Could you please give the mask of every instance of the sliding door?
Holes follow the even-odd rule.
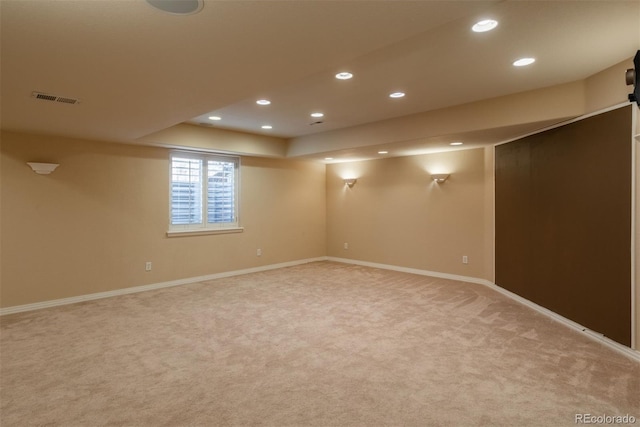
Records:
[[[629,347],[631,341],[631,210],[632,154],[631,150],[632,110],[629,106],[598,115],[496,147],[495,175],[496,203],[496,284]]]

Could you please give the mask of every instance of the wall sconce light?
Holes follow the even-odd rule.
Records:
[[[357,179],[355,178],[350,178],[348,179],[344,179],[344,183],[350,188],[352,188],[355,184],[357,181]]]
[[[431,177],[433,180],[435,182],[439,184],[445,182],[449,176],[449,174],[432,174]]]
[[[59,165],[60,164],[46,163],[28,162],[27,164],[31,167],[34,172],[38,174],[47,175],[54,171]]]

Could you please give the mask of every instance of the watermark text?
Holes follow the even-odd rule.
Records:
[[[635,424],[637,420],[633,415],[625,414],[627,415],[605,415],[607,414],[600,415],[585,413],[581,413],[579,414],[575,414],[575,424],[598,424],[602,425],[627,424]]]

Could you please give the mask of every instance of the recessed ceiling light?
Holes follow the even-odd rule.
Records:
[[[378,154],[388,154],[388,151],[378,151]]]
[[[485,19],[487,20],[482,20],[478,22],[472,26],[472,31],[477,32],[485,32],[490,31],[494,29],[498,26],[498,21],[490,19]]]
[[[209,116],[208,119],[213,121],[217,121],[221,120],[221,117],[217,116]]]
[[[261,99],[256,101],[256,103],[259,105],[267,105],[271,104],[271,101],[265,99]]]
[[[201,11],[204,5],[203,0],[147,0],[147,3],[160,10],[175,15],[188,15],[197,13]]]
[[[315,113],[311,113],[310,116],[316,118],[320,118],[324,116],[324,114],[320,112],[313,112]]]
[[[531,64],[535,62],[535,58],[534,58],[526,57],[528,58],[523,58],[519,59],[514,62],[513,63],[514,66],[519,67],[526,66]]]
[[[351,79],[353,76],[353,74],[349,72],[340,72],[335,75],[335,76],[337,79],[344,80]]]
[[[271,129],[274,128],[270,125],[262,125],[261,128],[264,129]]]
[[[403,92],[394,92],[390,94],[389,93],[389,97],[394,98],[401,98],[405,96],[405,93]]]
[[[454,146],[458,146],[463,145],[463,142],[452,142],[448,145]]]
[[[333,160],[333,157],[325,157],[325,160]]]

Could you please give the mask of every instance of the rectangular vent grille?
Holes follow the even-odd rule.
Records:
[[[32,97],[38,99],[57,102],[69,104],[76,104],[80,103],[80,100],[73,98],[65,97],[37,92],[32,92]]]

